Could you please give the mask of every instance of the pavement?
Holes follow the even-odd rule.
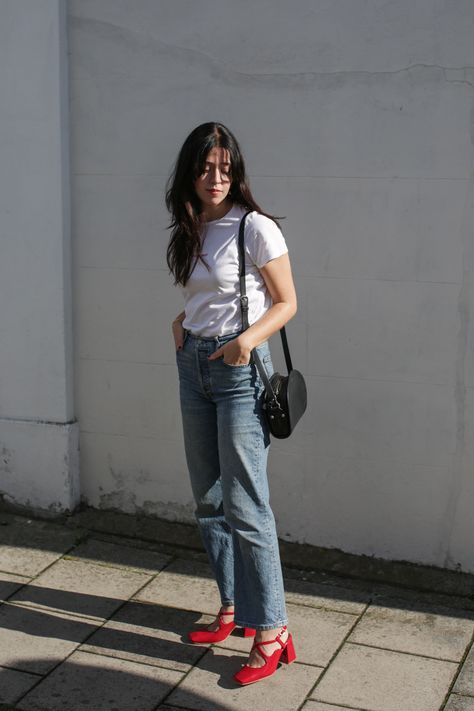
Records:
[[[167,524],[165,540],[147,537],[135,527],[102,525],[103,517],[73,516],[60,522],[0,512],[0,710],[29,711],[303,711],[474,711],[474,596],[468,594],[465,577],[460,594],[427,590],[284,564],[289,621],[297,656],[296,663],[281,666],[269,680],[239,688],[231,678],[246,658],[251,642],[236,632],[219,645],[193,645],[186,642],[186,631],[211,620],[219,607],[218,594],[204,554],[180,525]]]

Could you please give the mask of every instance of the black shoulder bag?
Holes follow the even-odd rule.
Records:
[[[285,327],[281,327],[280,332],[288,375],[284,376],[276,371],[270,378],[255,348],[251,352],[251,359],[255,364],[265,387],[264,402],[264,411],[271,434],[276,438],[283,439],[289,437],[307,407],[307,392],[304,377],[299,371],[293,369],[287,340]],[[245,221],[249,211],[242,218],[239,229],[239,267],[240,299],[243,331],[249,328],[248,318],[248,298],[246,294],[244,237]]]

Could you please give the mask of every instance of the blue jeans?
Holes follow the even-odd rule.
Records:
[[[279,627],[287,623],[282,574],[274,516],[270,506],[266,469],[270,437],[262,410],[263,384],[254,364],[231,367],[220,358],[209,362],[208,356],[238,334],[212,338],[197,337],[187,332],[182,350],[177,351],[181,406],[186,457],[196,506],[196,518],[218,587],[223,605],[235,605],[235,621],[237,625],[261,630]],[[257,349],[270,374],[273,370],[268,343],[264,343]]]

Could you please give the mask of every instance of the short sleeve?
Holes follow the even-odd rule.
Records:
[[[274,221],[267,217],[256,212],[253,212],[246,226],[245,233],[245,237],[246,249],[252,262],[259,268],[263,267],[267,262],[288,252],[288,250],[285,239],[281,231]]]

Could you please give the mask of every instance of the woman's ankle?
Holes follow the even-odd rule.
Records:
[[[287,639],[288,635],[288,631],[286,626],[282,626],[274,628],[263,630],[257,630],[256,635],[255,642],[265,642],[273,640],[280,636],[283,642]]]

